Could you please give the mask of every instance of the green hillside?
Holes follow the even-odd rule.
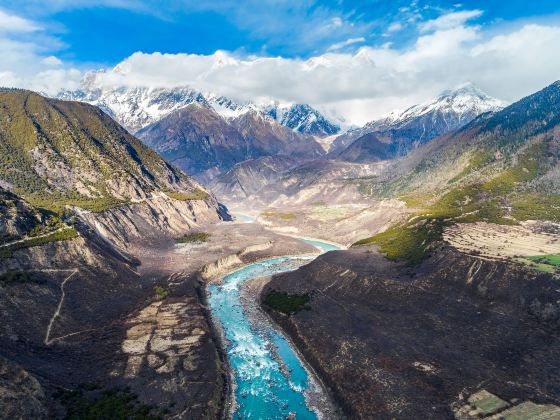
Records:
[[[385,180],[363,180],[361,189],[377,197],[397,197],[403,199],[413,211],[413,215],[406,223],[392,227],[385,232],[360,241],[357,245],[376,244],[391,259],[414,265],[420,262],[440,239],[445,226],[455,223],[468,223],[482,221],[501,224],[515,224],[527,220],[545,220],[560,223],[560,146],[557,129],[560,123],[560,83],[558,82],[494,114],[482,116],[455,134],[438,139],[426,147],[420,149],[396,166],[393,177]]]
[[[144,197],[152,191],[161,190],[188,193],[196,187],[188,177],[167,163],[125,130],[97,107],[81,103],[48,99],[32,92],[21,90],[5,89],[0,91],[0,179],[5,187],[24,198],[30,203],[38,207],[60,211],[64,205],[74,205],[95,211],[99,211]]]

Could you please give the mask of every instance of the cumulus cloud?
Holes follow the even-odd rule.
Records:
[[[555,53],[560,42],[560,27],[531,24],[505,34],[486,37],[479,28],[463,25],[422,35],[410,48],[402,50],[385,47],[363,47],[354,53],[329,52],[306,60],[277,57],[244,57],[220,50],[212,55],[136,53],[126,59],[113,69],[97,75],[97,83],[103,86],[134,85],[169,87],[183,85],[228,96],[241,101],[267,101],[273,99],[281,101],[309,103],[329,113],[341,116],[354,124],[361,124],[395,108],[402,108],[427,99],[446,89],[470,80],[501,100],[512,101],[539,89],[559,78],[560,54]]]
[[[239,101],[271,101],[308,103],[331,115],[335,115],[355,124],[362,124],[396,108],[401,109],[433,97],[445,89],[470,81],[500,99],[512,101],[531,93],[560,78],[560,55],[557,47],[560,42],[560,25],[529,24],[497,34],[468,23],[481,14],[480,10],[450,13],[423,24],[418,38],[406,48],[385,44],[381,46],[364,46],[352,52],[345,47],[363,42],[365,37],[347,37],[345,41],[331,44],[331,50],[307,59],[245,55],[222,51],[210,55],[145,53],[137,52],[124,60],[112,69],[97,74],[94,81],[100,86],[139,86],[162,87],[189,86],[204,91],[224,95]],[[24,86],[52,94],[61,88],[75,88],[82,74],[77,70],[46,53],[41,45],[0,35],[0,85]],[[339,25],[345,26],[344,18],[322,20],[320,30],[328,31]]]
[[[10,13],[0,10],[0,65],[0,86],[29,88],[38,91],[53,94],[63,86],[77,87],[81,76],[80,72],[70,66],[65,66],[61,60],[52,55],[46,55],[45,52],[54,49],[60,48],[60,44],[57,40],[44,35],[39,24]]]

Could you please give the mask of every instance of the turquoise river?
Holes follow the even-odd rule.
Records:
[[[340,249],[338,246],[315,240],[300,239],[318,248],[318,254],[311,256],[288,256],[272,258],[251,264],[224,277],[222,283],[209,285],[209,304],[213,317],[220,324],[227,343],[226,353],[235,378],[235,408],[233,419],[285,419],[289,417],[300,419],[317,419],[317,414],[308,405],[305,392],[311,385],[311,379],[301,360],[284,334],[269,325],[259,325],[258,317],[249,317],[241,299],[240,286],[243,282],[256,278],[294,270],[325,252]]]

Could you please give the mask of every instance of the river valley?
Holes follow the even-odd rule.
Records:
[[[328,399],[320,383],[305,365],[293,348],[291,343],[278,329],[274,328],[270,320],[256,309],[256,302],[247,302],[241,297],[240,287],[246,282],[256,278],[273,275],[294,270],[325,252],[340,249],[338,246],[316,240],[300,239],[318,248],[317,255],[279,257],[266,259],[246,266],[226,276],[218,283],[213,283],[208,286],[209,297],[208,301],[213,318],[221,329],[226,346],[226,351],[234,382],[234,401],[232,410],[234,418],[285,418],[312,419],[325,417],[326,403]]]

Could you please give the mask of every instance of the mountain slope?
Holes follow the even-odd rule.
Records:
[[[456,130],[467,124],[481,114],[499,111],[505,105],[500,101],[491,97],[474,86],[469,84],[454,90],[445,91],[437,98],[429,102],[413,106],[401,113],[395,112],[379,120],[373,121],[367,124],[362,128],[349,133],[339,139],[335,140],[333,151],[341,151],[338,156],[342,159],[347,159],[351,160],[354,155],[358,154],[356,150],[366,150],[371,137],[369,133],[378,133],[376,138],[385,137],[385,143],[392,145],[382,152],[396,156],[402,156],[437,137]],[[374,151],[371,155],[373,159],[379,158]],[[348,152],[343,149],[347,144]],[[363,160],[365,155],[361,154]]]
[[[180,168],[186,170],[202,179],[207,180],[228,169],[239,162],[264,156],[290,156],[296,159],[309,159],[321,156],[324,152],[321,146],[310,136],[304,136],[278,124],[274,120],[255,110],[248,111],[235,118],[226,120],[210,107],[198,104],[192,104],[171,114],[159,121],[139,131],[138,135],[144,142]]]
[[[281,155],[290,156],[296,159],[311,159],[319,157],[324,154],[324,150],[320,144],[312,137],[299,134],[284,126],[278,124],[272,119],[257,111],[250,111],[232,120],[232,123],[247,140],[251,144],[249,152],[251,158],[255,155]]]
[[[31,202],[44,207],[72,204],[91,209],[100,209],[120,203],[145,199],[152,191],[161,190],[191,191],[200,187],[193,180],[167,163],[125,130],[98,108],[84,103],[48,99],[28,91],[2,90],[0,94],[0,113],[4,116],[0,122],[0,184]]]
[[[229,170],[213,180],[210,186],[216,196],[230,202],[238,202],[253,196],[277,180],[287,171],[297,165],[297,161],[289,157],[283,156],[267,156],[250,160],[239,163]]]
[[[165,117],[159,121],[139,131],[137,136],[146,144],[177,166],[195,175],[210,177],[214,174],[246,158],[249,148],[247,141],[238,130],[226,121],[211,108],[197,104],[192,104]]]
[[[481,116],[457,132],[440,138],[418,149],[402,160],[395,163],[384,180],[362,181],[362,189],[376,195],[400,197],[414,210],[414,217],[403,225],[394,227],[363,242],[377,244],[391,258],[416,264],[428,255],[433,244],[441,240],[445,228],[458,223],[486,222],[505,225],[517,224],[531,219],[560,223],[560,152],[558,132],[560,125],[560,82],[556,83],[494,114]]]

